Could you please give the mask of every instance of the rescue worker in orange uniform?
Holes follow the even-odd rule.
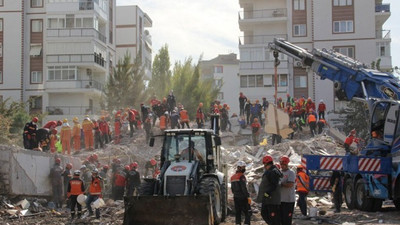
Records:
[[[89,216],[91,216],[93,215],[93,211],[91,205],[91,203],[102,197],[102,179],[99,175],[97,168],[96,168],[92,171],[92,175],[91,182],[89,188],[89,192],[88,197],[86,201],[87,208],[89,212]],[[99,219],[100,217],[100,211],[98,207],[96,210],[96,218]]]
[[[199,105],[197,109],[196,116],[196,120],[198,127],[199,128],[203,128],[204,122],[204,115],[202,107],[203,107],[203,103],[199,103]]]
[[[55,129],[53,130],[52,131],[52,132],[50,136],[50,149],[51,153],[55,153],[56,151],[56,144],[58,140],[57,135],[57,130]]]
[[[321,118],[318,120],[317,126],[318,124],[318,134],[321,134],[323,130],[323,129],[325,126],[329,126],[328,125],[325,119]]]
[[[344,146],[346,153],[346,154],[350,154],[351,150],[350,152],[350,147],[354,140],[355,143],[359,143],[359,139],[355,137],[356,135],[356,131],[354,128],[350,133],[345,140]]]
[[[90,116],[85,116],[85,118],[83,122],[82,123],[82,127],[84,135],[85,141],[85,149],[88,150],[94,150],[94,138],[93,131],[94,125],[89,117]]]
[[[122,123],[121,122],[121,114],[117,112],[115,116],[114,127],[114,142],[115,144],[119,144],[120,140],[121,132]]]
[[[161,131],[165,131],[163,130],[167,129],[168,123],[168,113],[169,112],[165,111],[164,115],[160,116],[159,120],[160,119],[159,127]]]
[[[316,117],[311,111],[308,116],[308,123],[310,127],[311,136],[313,137],[317,134],[316,131]]]
[[[189,116],[187,110],[183,109],[185,108],[183,106],[180,112],[179,111],[180,117],[180,123],[182,127],[182,130],[185,126],[186,123],[187,128],[190,128],[189,123]]]
[[[79,153],[79,152],[81,148],[81,126],[77,117],[74,117],[73,120],[74,125],[73,128],[72,132],[73,142],[73,146],[75,153]]]
[[[68,123],[68,120],[66,119],[63,120],[63,126],[62,124],[60,136],[62,147],[62,154],[65,154],[66,150],[69,156],[71,153],[71,146],[70,146],[72,135],[72,130]]]
[[[258,120],[258,118],[254,118],[253,123],[251,125],[252,129],[252,133],[253,145],[256,146],[260,143],[258,143],[259,141],[259,137],[261,129],[261,126]]]
[[[300,166],[297,166],[296,187],[297,192],[299,196],[297,203],[297,204],[299,207],[304,218],[305,217],[307,216],[307,197],[309,190],[309,176],[305,173],[304,169],[305,169],[303,165],[298,165]]]
[[[75,215],[75,208],[76,206],[78,210],[77,213],[78,220],[81,216],[82,210],[82,205],[78,203],[77,198],[80,194],[83,194],[85,190],[84,186],[84,182],[80,179],[80,170],[76,170],[75,172],[74,170],[73,178],[69,181],[67,191],[67,196],[70,200],[71,219],[74,219]]]

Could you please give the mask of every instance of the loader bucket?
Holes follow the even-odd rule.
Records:
[[[136,196],[132,197],[125,197],[125,202],[124,225],[203,225],[213,225],[213,219],[211,203],[211,198],[208,196],[177,196],[173,197],[161,196]]]

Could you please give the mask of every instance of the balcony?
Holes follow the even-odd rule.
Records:
[[[241,30],[243,30],[242,27],[247,25],[254,24],[259,24],[271,22],[278,22],[287,21],[287,9],[283,8],[279,8],[277,9],[253,10],[239,12],[238,16],[239,18],[239,25]]]
[[[376,33],[376,39],[386,40],[390,41],[391,39],[391,31],[389,30],[377,30]]]
[[[381,27],[387,20],[390,17],[391,13],[390,8],[390,4],[376,4],[375,7],[375,11],[376,25],[379,27]]]
[[[102,67],[103,68],[105,68],[106,64],[106,62],[104,58],[101,54],[93,53],[95,54],[68,54],[48,55],[46,57],[46,62],[49,63],[84,63],[82,64],[89,63],[94,63]]]
[[[275,35],[255,35],[243,36],[239,37],[239,45],[267,45],[275,39],[273,38],[282,38],[286,40],[287,40],[287,35],[285,34],[277,34]]]
[[[47,29],[47,37],[58,37],[62,38],[69,37],[88,37],[92,38],[92,37],[97,39],[104,43],[106,43],[106,37],[94,28],[69,28],[65,29]]]
[[[45,108],[48,115],[89,115],[98,114],[100,113],[100,109],[95,107],[85,106],[49,106]]]
[[[100,93],[102,93],[104,89],[104,84],[100,82],[93,80],[47,80],[45,86],[46,90],[53,89],[56,91],[49,91],[52,92],[86,92],[97,91]]]

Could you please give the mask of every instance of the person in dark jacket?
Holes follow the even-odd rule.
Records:
[[[170,114],[172,111],[176,106],[176,101],[175,97],[173,93],[173,90],[171,90],[167,98],[167,109]]]
[[[23,135],[24,144],[24,148],[27,149],[33,149],[38,147],[38,143],[36,138],[37,126],[38,118],[36,117],[34,117],[31,122],[25,124]]]
[[[246,119],[248,126],[250,123],[250,113],[251,103],[249,99],[247,99],[247,101],[245,105],[244,110],[246,114]]]
[[[139,187],[141,182],[140,179],[140,175],[138,171],[137,172],[138,164],[139,163],[135,162],[130,165],[131,169],[127,174],[126,187],[126,196],[132,196]]]
[[[241,92],[240,91],[239,98],[239,102],[240,112],[240,116],[244,115],[244,110],[245,104],[247,101],[247,97]]]
[[[81,217],[82,208],[81,204],[78,203],[77,198],[79,195],[84,193],[85,192],[84,183],[80,178],[80,170],[76,170],[73,175],[73,178],[68,182],[67,191],[67,196],[69,200],[70,198],[71,219],[74,219],[75,215],[75,207],[77,207],[78,211],[77,213],[78,219]]]
[[[250,225],[250,206],[251,200],[249,197],[249,195],[246,184],[246,178],[244,175],[246,164],[244,161],[239,161],[237,164],[237,168],[236,172],[231,178],[231,189],[234,196],[235,214],[235,223],[237,224],[241,224],[241,216],[242,212],[244,213],[245,217],[244,225]]]
[[[331,187],[332,187],[333,197],[333,201],[335,205],[335,213],[339,213],[341,212],[342,198],[342,176],[341,172],[337,171],[334,171],[332,174],[330,181]]]
[[[65,169],[62,174],[64,187],[64,197],[67,198],[67,190],[69,182],[70,181],[72,177],[71,174],[72,164],[70,163],[68,163],[65,168]],[[69,202],[67,202],[67,207],[69,206]]]
[[[62,208],[63,184],[63,179],[62,177],[63,169],[60,165],[61,163],[61,159],[56,157],[54,166],[51,168],[50,172],[50,176],[52,184],[53,194],[53,201],[57,209],[58,208]]]
[[[265,169],[259,189],[259,192],[257,197],[257,201],[262,203],[261,215],[265,222],[270,225],[280,225],[280,205],[281,201],[280,184],[279,185],[280,180],[283,176],[279,169],[274,165],[272,157],[267,154],[263,159],[263,163]]]

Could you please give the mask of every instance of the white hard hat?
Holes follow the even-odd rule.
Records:
[[[166,112],[163,114],[168,115],[169,114],[168,111],[164,111]]]
[[[320,102],[323,102],[323,99],[321,99]]]
[[[247,164],[243,161],[238,161],[237,163],[237,167],[245,167],[246,165]]]

